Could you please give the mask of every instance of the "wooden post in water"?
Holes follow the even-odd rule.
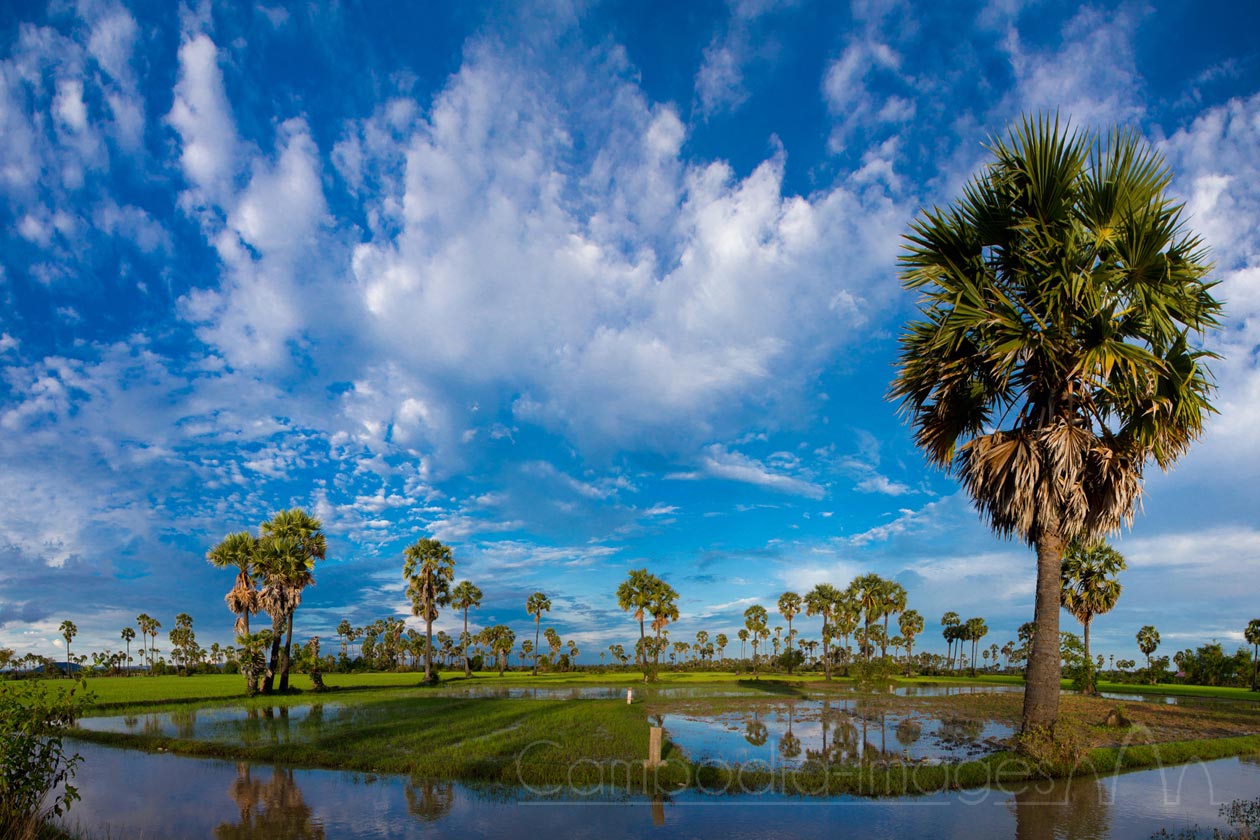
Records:
[[[662,747],[663,731],[662,727],[656,726],[650,727],[649,751],[649,757],[645,764],[648,767],[656,767],[664,763],[661,758]]]

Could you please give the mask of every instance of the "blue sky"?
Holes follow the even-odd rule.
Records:
[[[987,5],[856,2],[603,3],[191,5],[60,1],[10,3],[0,18],[0,645],[58,655],[60,620],[78,623],[78,649],[109,647],[142,610],[172,626],[175,612],[191,612],[202,644],[230,641],[229,574],[209,568],[203,553],[222,536],[296,504],[323,517],[330,550],[298,615],[298,633],[331,636],[336,623],[408,614],[400,573],[402,547],[424,535],[450,542],[460,568],[487,596],[473,621],[527,627],[524,598],[538,588],[553,598],[549,623],[583,647],[583,660],[635,633],[612,593],[629,568],[648,565],[682,594],[675,639],[736,629],[746,605],[871,571],[900,580],[928,622],[927,645],[941,648],[938,620],[944,610],[985,617],[999,645],[1032,613],[1033,555],[1022,545],[993,538],[952,479],[926,467],[886,394],[899,330],[914,310],[895,273],[899,238],[921,207],[949,201],[986,157],[982,142],[1026,110],[1056,109],[1084,128],[1134,124],[1167,155],[1193,226],[1211,246],[1228,322],[1214,338],[1219,411],[1201,444],[1169,475],[1151,470],[1143,514],[1117,544],[1130,560],[1119,607],[1094,625],[1097,650],[1138,659],[1133,634],[1145,622],[1160,628],[1166,653],[1214,638],[1233,643],[1255,613],[1260,402],[1260,77],[1260,9],[1224,2],[1089,6],[998,0]]]

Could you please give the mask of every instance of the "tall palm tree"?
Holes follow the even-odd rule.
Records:
[[[1106,139],[1061,127],[1057,117],[1024,120],[1023,124],[989,146],[996,159],[966,186],[963,197],[945,210],[928,210],[912,225],[901,259],[905,286],[920,290],[923,319],[909,324],[901,342],[900,370],[889,391],[914,423],[916,441],[934,464],[954,472],[996,533],[1019,536],[1037,551],[1035,619],[1039,639],[1057,639],[1062,555],[1071,539],[1094,540],[1131,522],[1148,460],[1167,470],[1201,433],[1212,389],[1202,352],[1191,343],[1217,324],[1221,306],[1212,296],[1208,260],[1199,240],[1183,228],[1182,206],[1164,195],[1172,177],[1158,153],[1131,131],[1115,130]],[[1058,713],[1060,662],[1056,644],[1040,644],[1033,648],[1024,700],[1022,729],[1053,729]]]
[[[61,624],[59,629],[66,643],[66,676],[71,677],[70,663],[71,664],[70,644],[72,640],[77,634],[77,627],[71,620],[64,620]]]
[[[924,619],[918,611],[911,609],[901,613],[898,626],[902,636],[905,640],[907,652],[907,674],[910,670],[909,661],[913,655],[913,647],[915,639],[923,630],[925,625]]]
[[[883,613],[887,582],[878,575],[873,573],[860,576],[852,581],[848,590],[863,617],[864,638],[868,641],[863,645],[865,657],[868,661],[873,647],[869,642],[871,636],[870,627]]]
[[[261,540],[256,560],[256,571],[263,585],[259,592],[259,605],[272,619],[270,641],[270,660],[262,682],[262,692],[267,695],[273,691],[276,675],[287,674],[288,654],[283,645],[285,629],[301,600],[301,592],[311,581],[311,574],[306,564],[306,559],[298,542],[289,538],[272,537]]]
[[[646,568],[629,570],[627,579],[620,584],[616,592],[619,607],[624,611],[631,611],[640,628],[640,642],[637,649],[637,654],[646,676],[647,668],[646,623],[646,616],[653,603],[654,593],[660,583],[660,579],[648,572]]]
[[[451,605],[463,612],[464,629],[461,643],[465,646],[464,655],[464,668],[466,677],[471,676],[471,660],[467,653],[468,638],[468,609],[473,608],[479,608],[483,597],[482,591],[468,580],[464,580],[455,586],[452,595]]]
[[[407,592],[412,605],[412,614],[421,617],[426,623],[425,665],[424,682],[429,683],[437,681],[432,666],[433,638],[432,625],[438,616],[438,608],[450,603],[450,585],[454,576],[455,561],[450,547],[435,539],[420,539],[404,550],[404,561],[403,576],[407,583]]]
[[[737,636],[741,642],[741,661],[746,659],[746,649],[745,645],[749,638],[750,634],[746,628],[742,628],[737,632]]]
[[[1152,625],[1145,625],[1136,633],[1136,638],[1139,648],[1146,658],[1148,672],[1150,671],[1151,665],[1151,656],[1159,646],[1160,642],[1160,636],[1156,628]]]
[[[247,531],[228,534],[222,541],[207,552],[207,560],[217,568],[233,568],[238,571],[233,587],[224,597],[229,609],[237,616],[234,632],[237,636],[249,634],[249,615],[260,610],[259,595],[254,583],[254,562],[258,549],[258,541]]]
[[[906,609],[907,601],[907,593],[903,586],[895,581],[883,580],[879,589],[880,608],[884,621],[884,636],[881,642],[881,658],[886,657],[886,649],[889,637],[889,619],[892,614],[899,614]]]
[[[764,607],[754,604],[746,609],[744,613],[746,627],[752,639],[753,647],[753,671],[755,679],[759,679],[758,670],[757,646],[764,633],[768,633],[767,623],[768,615]]]
[[[652,626],[656,634],[656,643],[654,647],[654,665],[659,664],[659,656],[664,647],[662,639],[662,634],[669,623],[678,620],[680,613],[676,603],[679,594],[666,582],[657,578],[651,592],[651,600],[648,610],[653,617]]]
[[[314,583],[313,571],[317,562],[326,559],[326,538],[322,531],[322,522],[299,508],[281,510],[261,526],[262,536],[259,543],[284,539],[290,544],[288,548],[294,567],[291,572],[277,579],[277,584],[286,586],[293,590],[283,599],[288,607],[285,624],[284,654],[280,661],[279,690],[287,690],[292,643],[294,614],[301,602],[302,590]]]
[[[125,659],[127,670],[126,675],[130,677],[130,667],[131,659],[129,651],[130,642],[134,639],[136,635],[135,630],[131,627],[124,627],[121,632],[121,638],[125,643],[126,648]]]
[[[724,651],[729,641],[727,635],[723,633],[718,633],[714,639],[717,649],[719,660],[724,659]]]
[[[829,583],[818,583],[803,599],[806,614],[810,616],[820,616],[822,620],[822,631],[821,635],[823,650],[824,671],[826,680],[831,680],[831,663],[830,648],[831,632],[830,623],[838,604],[841,600],[841,592]]]
[[[972,677],[976,675],[976,650],[978,641],[988,634],[988,627],[983,618],[975,617],[967,620],[962,626],[965,632],[964,638],[972,643],[971,647],[970,668]]]
[[[1251,684],[1251,690],[1254,691],[1258,690],[1257,681],[1258,669],[1260,669],[1260,628],[1260,619],[1252,619],[1248,624],[1244,631],[1244,637],[1247,642],[1253,645],[1253,674]]]
[[[1124,558],[1118,551],[1101,541],[1086,545],[1074,540],[1067,551],[1062,564],[1061,579],[1061,605],[1082,623],[1087,682],[1084,693],[1094,693],[1093,666],[1090,651],[1090,628],[1093,617],[1110,611],[1115,605],[1121,593],[1122,585],[1113,577],[1126,567]]]
[[[800,613],[803,603],[801,596],[793,591],[786,591],[779,597],[777,606],[779,612],[787,622],[788,626],[787,651],[789,655],[788,660],[788,673],[791,674],[792,662],[790,655],[792,648],[792,624],[794,617]]]
[[[526,606],[527,614],[535,618],[536,626],[536,635],[534,643],[534,651],[532,675],[537,675],[539,648],[539,632],[542,613],[549,612],[552,603],[543,592],[539,591],[532,594],[527,600]]]
[[[943,637],[947,642],[947,663],[951,670],[953,665],[953,644],[957,637],[953,631],[960,625],[961,619],[958,613],[953,611],[947,611],[941,618],[942,633]]]

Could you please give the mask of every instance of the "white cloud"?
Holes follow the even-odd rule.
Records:
[[[718,444],[708,446],[701,460],[699,473],[675,473],[665,477],[674,479],[693,480],[705,477],[716,478],[752,484],[776,491],[816,499],[822,498],[826,492],[823,486],[805,478],[775,471],[760,461],[738,452],[733,452]]]
[[[687,165],[678,157],[683,128],[672,110],[647,103],[638,89],[616,77],[583,79],[572,95],[584,107],[597,100],[616,103],[609,112],[586,116],[530,65],[520,66],[481,45],[474,49],[407,144],[404,195],[387,194],[368,208],[367,217],[396,220],[354,251],[353,268],[375,350],[394,356],[401,367],[482,391],[507,382],[521,394],[512,407],[517,417],[560,430],[584,443],[636,445],[687,429],[678,444],[738,427],[753,392],[761,406],[794,399],[810,370],[852,336],[865,317],[876,317],[895,288],[883,282],[905,212],[880,189],[834,187],[807,198],[783,194],[785,158],[777,154],[741,179],[724,163]],[[595,157],[585,161],[571,152],[575,130],[605,137]],[[359,146],[344,172],[390,171]]]
[[[1022,112],[1059,112],[1064,118],[1071,117],[1074,126],[1102,129],[1139,120],[1145,112],[1141,75],[1137,71],[1133,39],[1140,23],[1130,7],[1106,12],[1084,6],[1064,27],[1058,44],[1042,49],[1030,49],[1024,45],[1013,23],[1008,27],[1003,46],[1009,56],[1017,80],[1003,108],[1008,118]]]
[[[180,160],[185,176],[204,197],[190,196],[189,200],[194,208],[206,200],[222,205],[228,200],[238,165],[237,134],[225,92],[215,44],[208,35],[201,33],[185,40],[179,50],[180,72],[172,108],[167,118],[181,136]]]
[[[879,493],[892,496],[899,496],[914,493],[913,489],[903,483],[894,481],[881,474],[875,474],[858,482],[855,489],[864,493]]]

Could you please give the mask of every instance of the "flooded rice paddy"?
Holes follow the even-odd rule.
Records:
[[[1160,829],[1225,827],[1218,808],[1232,800],[1255,797],[1260,788],[1260,761],[1234,759],[1105,777],[1025,785],[1017,789],[946,792],[920,797],[873,800],[844,797],[800,800],[772,790],[738,796],[715,796],[694,790],[651,797],[629,797],[612,790],[560,791],[545,799],[519,789],[473,788],[455,783],[327,770],[303,769],[154,754],[72,741],[71,747],[85,757],[75,781],[82,797],[64,824],[86,836],[169,838],[173,840],[243,837],[271,840],[301,838],[515,837],[541,835],[582,838],[754,838],[893,837],[1147,838]]]

